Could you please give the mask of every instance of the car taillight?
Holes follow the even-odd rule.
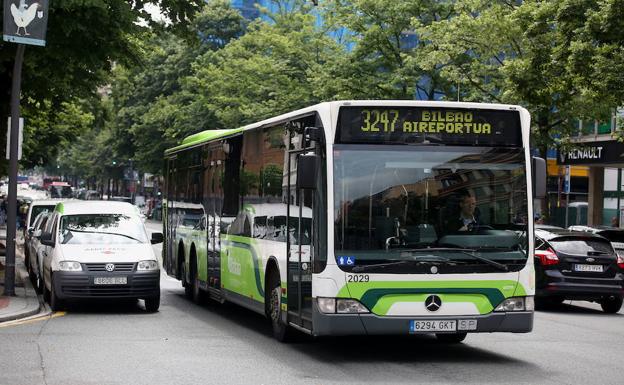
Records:
[[[559,260],[557,256],[554,251],[550,248],[546,249],[548,250],[536,250],[535,252],[535,256],[539,258],[542,265],[545,266],[558,264]]]
[[[618,254],[617,257],[617,264],[620,269],[624,270],[624,257]]]

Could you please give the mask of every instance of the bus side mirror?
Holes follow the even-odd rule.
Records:
[[[310,189],[312,190],[316,189],[317,183],[317,174],[321,164],[320,160],[320,156],[313,154],[303,154],[298,157],[297,162],[297,189]]]
[[[546,182],[547,178],[546,169],[546,163],[544,159],[537,157],[532,157],[532,171],[533,199],[542,199],[546,197]]]

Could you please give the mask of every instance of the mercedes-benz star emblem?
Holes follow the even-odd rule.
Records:
[[[435,295],[431,295],[425,299],[425,306],[427,310],[432,312],[436,311],[441,307],[442,303],[442,302],[439,296]]]
[[[111,263],[109,263],[105,265],[105,269],[110,272],[114,271],[115,267],[115,265]]]

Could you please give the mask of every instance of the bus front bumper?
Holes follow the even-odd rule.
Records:
[[[533,330],[534,311],[510,312],[493,312],[485,315],[471,316],[407,317],[382,317],[371,313],[361,314],[323,314],[315,307],[313,314],[313,335],[317,336],[330,335],[398,335],[415,334],[410,332],[410,321],[442,320],[457,321],[458,329],[461,320],[476,321],[476,327],[472,330],[457,330],[457,332],[479,333],[496,332],[529,333]],[[473,321],[464,324],[474,325]]]

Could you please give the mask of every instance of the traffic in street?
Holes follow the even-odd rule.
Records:
[[[462,344],[441,344],[432,336],[312,338],[300,335],[294,342],[283,344],[273,339],[268,321],[260,315],[232,304],[207,303],[199,307],[186,298],[179,281],[162,274],[161,279],[161,305],[158,313],[146,313],[141,302],[116,301],[75,304],[63,312],[0,327],[0,383],[19,385],[42,384],[190,384],[203,383],[226,384],[431,383],[518,383],[537,384],[585,383],[620,384],[623,378],[617,360],[623,353],[624,335],[621,331],[624,313],[605,314],[598,304],[578,301],[567,301],[554,309],[535,312],[534,332],[526,334],[470,334]],[[159,223],[150,221],[146,224],[151,232],[163,231]],[[161,245],[154,245],[155,255],[160,255]]]

